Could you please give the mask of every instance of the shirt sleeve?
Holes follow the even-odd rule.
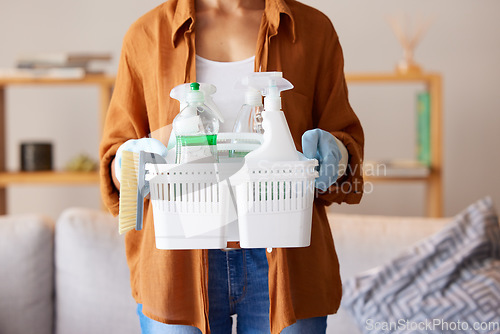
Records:
[[[334,137],[338,147],[341,154],[341,159],[338,165],[338,178],[340,178],[345,174],[347,167],[348,161],[348,157],[349,157],[347,149],[343,143],[343,142],[338,139],[339,138]]]
[[[148,132],[148,125],[146,109],[141,77],[139,74],[139,69],[136,65],[136,52],[129,31],[124,39],[113,93],[107,113],[100,145],[100,173],[101,195],[104,203],[110,212],[116,216],[119,210],[119,193],[112,181],[110,169],[112,161],[120,145],[129,139],[134,139],[144,137]]]
[[[364,150],[364,135],[361,123],[351,107],[348,98],[348,91],[344,73],[344,62],[342,49],[336,32],[331,25],[331,34],[326,43],[321,64],[321,69],[315,97],[315,117],[316,127],[331,133],[344,144],[348,153],[347,165],[344,175],[337,180],[331,187],[324,192],[319,192],[317,198],[326,205],[345,202],[351,204],[359,203],[363,193],[363,175],[362,166]]]

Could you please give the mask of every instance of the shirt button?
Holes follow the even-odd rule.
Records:
[[[272,252],[272,248],[267,248],[267,252],[270,253]]]

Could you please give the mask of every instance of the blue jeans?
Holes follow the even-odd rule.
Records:
[[[208,286],[209,304],[209,321],[212,334],[231,334],[232,326],[232,315],[237,314],[237,334],[259,334],[270,333],[269,312],[268,267],[265,249],[239,249],[230,251],[214,250],[209,250],[208,254],[209,260],[209,282]],[[194,327],[181,325],[168,325],[147,318],[142,312],[142,305],[139,304],[137,309],[143,334],[155,334],[159,333],[178,334],[201,334],[200,330]],[[327,316],[299,320],[294,324],[284,329],[281,334],[297,334],[301,333],[316,334],[326,333]]]

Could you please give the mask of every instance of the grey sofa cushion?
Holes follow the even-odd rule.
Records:
[[[450,222],[452,218],[405,217],[391,216],[369,215],[337,214],[329,213],[329,219],[340,264],[341,280],[346,281],[362,272],[381,265],[393,259],[394,255],[404,251],[411,245],[437,232]],[[342,305],[336,315],[328,317],[329,333],[340,333],[357,334],[361,333],[353,318]]]
[[[497,215],[490,198],[485,198],[470,206],[441,231],[415,245],[388,263],[347,280],[344,285],[343,305],[356,319],[363,333],[463,333],[498,333],[500,329],[498,320],[500,318],[500,228]]]
[[[56,249],[55,253],[56,275],[56,312],[57,316],[56,329],[56,334],[84,334],[141,333],[138,318],[135,312],[136,305],[131,295],[129,279],[129,272],[126,262],[124,243],[124,238],[118,234],[117,219],[104,212],[85,209],[72,208],[63,212],[56,225]]]
[[[17,334],[48,334],[52,333],[53,325],[53,230],[54,223],[50,219],[35,215],[0,216],[0,333]]]

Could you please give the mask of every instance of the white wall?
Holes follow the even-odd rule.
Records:
[[[497,147],[500,142],[500,100],[495,93],[499,89],[500,67],[500,44],[496,35],[500,28],[500,23],[497,18],[500,4],[497,0],[469,1],[464,0],[416,1],[381,0],[377,1],[357,0],[306,0],[305,2],[322,10],[331,18],[339,34],[344,49],[347,72],[374,71],[392,71],[401,54],[401,49],[387,22],[386,17],[402,12],[434,18],[433,24],[417,49],[416,59],[424,69],[442,72],[444,80],[445,214],[452,215],[479,197],[491,195],[496,203],[500,203],[499,175],[500,157]],[[143,13],[162,2],[152,0],[130,1],[106,1],[18,0],[14,1],[0,0],[0,67],[11,67],[19,54],[30,52],[73,51],[113,52],[114,60],[107,68],[111,73],[116,69],[122,38],[129,25]],[[54,142],[56,168],[62,168],[69,159],[82,152],[89,154],[97,159],[98,133],[97,127],[98,93],[96,88],[15,87],[7,91],[8,169],[19,169],[19,142],[27,140],[42,139]],[[365,127],[366,137],[366,158],[412,157],[414,153],[414,94],[420,87],[387,87],[360,86],[350,88],[351,101]],[[28,212],[41,212],[55,217],[67,206],[100,207],[98,187],[9,187],[9,211],[13,213]],[[422,215],[424,189],[421,185],[407,186],[391,186],[376,184],[374,191],[366,194],[360,206],[332,206],[333,210],[344,212]]]

